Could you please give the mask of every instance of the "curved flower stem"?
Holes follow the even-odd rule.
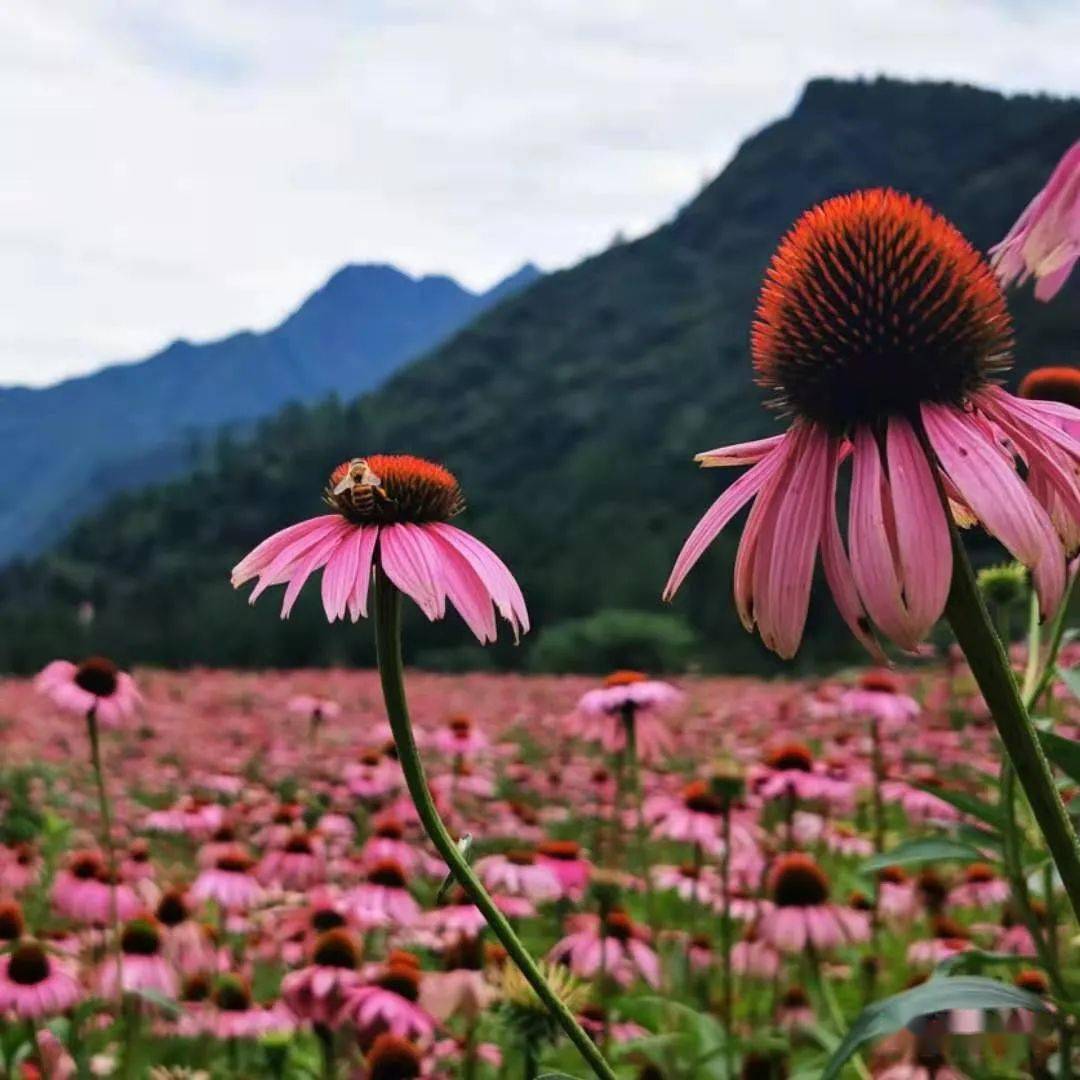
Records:
[[[977,587],[975,577],[955,524],[949,514],[954,564],[946,614],[986,702],[1033,814],[1043,834],[1076,916],[1080,920],[1080,846],[1056,787],[1049,765],[1027,711],[1008,660]]]
[[[401,593],[380,570],[376,570],[374,587],[376,648],[383,694],[402,769],[410,795],[426,832],[468,896],[481,912],[499,940],[542,1002],[601,1080],[615,1080],[615,1075],[596,1045],[546,983],[536,964],[461,853],[443,822],[430,792],[410,721],[404,687],[401,645]]]

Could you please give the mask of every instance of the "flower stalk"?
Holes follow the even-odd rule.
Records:
[[[946,608],[946,615],[991,713],[1006,752],[1055,863],[1076,917],[1080,920],[1080,844],[1070,822],[1002,644],[995,631],[956,526],[949,515],[953,554],[953,575]]]
[[[497,907],[459,850],[437,810],[429,788],[410,720],[404,685],[401,640],[401,593],[380,569],[376,568],[374,575],[375,627],[377,658],[386,710],[397,748],[399,759],[409,792],[425,831],[469,898],[481,912],[512,960],[556,1021],[600,1080],[615,1080],[615,1075],[596,1045],[578,1023],[569,1009],[554,994],[506,918]]]

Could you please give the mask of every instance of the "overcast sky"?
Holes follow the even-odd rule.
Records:
[[[947,77],[1013,90],[1080,93],[1080,6],[1070,0],[902,0],[770,0],[488,0],[166,0],[6,0],[0,8],[0,311],[0,383],[43,383],[153,351],[179,335],[202,341],[242,327],[269,327],[346,261],[389,261],[413,273],[445,272],[481,289],[530,258],[546,268],[566,265],[606,245],[617,229],[634,236],[665,219],[727,161],[741,138],[790,108],[810,76],[870,74]]]

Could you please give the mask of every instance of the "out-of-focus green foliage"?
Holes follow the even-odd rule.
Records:
[[[439,459],[457,472],[471,503],[460,523],[495,548],[519,576],[538,630],[603,609],[659,610],[659,593],[684,536],[737,471],[696,470],[694,452],[780,430],[753,383],[747,340],[762,273],[779,239],[801,211],[824,198],[867,185],[892,185],[928,199],[984,250],[1002,236],[1080,130],[1080,102],[995,94],[960,86],[820,80],[810,84],[793,113],[747,140],[721,175],[668,223],[644,239],[619,244],[567,271],[555,273],[478,319],[455,338],[360,401],[290,408],[262,426],[249,445],[222,439],[213,462],[190,479],[121,498],[81,525],[48,557],[10,570],[0,581],[0,667],[27,671],[57,654],[107,651],[123,662],[281,666],[372,662],[371,633],[325,624],[316,587],[308,586],[289,622],[279,622],[272,594],[253,611],[228,586],[229,567],[270,532],[323,510],[318,497],[327,474],[339,461],[369,451],[410,451]],[[772,672],[781,668],[739,625],[729,597],[738,521],[702,560],[673,606],[703,641],[701,662],[713,670]],[[1075,281],[1054,304],[1038,304],[1025,289],[1011,299],[1017,325],[1017,375],[1038,364],[1080,362]],[[826,596],[817,591],[798,665],[805,669],[846,662],[858,654]],[[466,632],[457,617],[429,626],[413,613],[407,637],[411,660],[459,664]],[[525,667],[540,632],[518,649],[504,640],[483,659],[503,667]],[[88,628],[75,615],[88,599],[97,613]]]
[[[530,665],[536,672],[601,673],[624,668],[656,673],[684,671],[691,665],[700,646],[695,634],[684,618],[671,614],[607,609],[590,616],[555,623],[541,631],[530,656]]]

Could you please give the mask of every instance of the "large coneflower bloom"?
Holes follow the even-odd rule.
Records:
[[[309,966],[285,975],[280,986],[283,1001],[299,1019],[333,1027],[349,993],[363,985],[358,969],[360,955],[359,946],[347,930],[339,928],[328,931],[317,939]]]
[[[128,674],[119,670],[114,662],[104,657],[90,657],[78,665],[66,660],[53,660],[35,678],[35,688],[60,708],[84,717],[93,711],[100,726],[106,728],[117,727],[132,716],[140,703],[141,698],[133,678]]]
[[[440,465],[409,455],[373,455],[344,463],[333,471],[323,497],[335,512],[298,523],[268,537],[233,568],[232,577],[234,588],[258,577],[249,601],[253,602],[271,585],[286,584],[281,616],[287,618],[304,584],[314,571],[323,569],[322,598],[327,619],[366,617],[373,566],[377,564],[395,586],[414,600],[431,621],[444,617],[448,599],[482,643],[496,640],[495,609],[510,623],[516,635],[529,630],[529,621],[522,592],[507,567],[493,552],[467,532],[448,524],[464,507],[464,497],[455,476]]]
[[[1023,282],[1032,277],[1036,278],[1035,297],[1048,302],[1061,290],[1080,255],[1080,141],[1076,141],[1065,154],[1051,175],[1046,185],[1031,201],[1004,239],[991,250],[992,261],[1003,283]]]
[[[180,989],[176,972],[163,955],[163,939],[159,928],[150,919],[137,919],[128,923],[122,930],[120,944],[123,960],[122,965],[115,964],[111,958],[102,963],[98,976],[98,987],[103,997],[112,999],[122,991],[130,993],[148,991],[174,999]],[[122,987],[118,984],[122,978]]]
[[[943,498],[957,519],[979,522],[1031,571],[1044,615],[1057,608],[1065,586],[1066,554],[1080,544],[1080,442],[1059,426],[1059,405],[1015,398],[993,383],[1008,365],[1012,325],[1000,286],[989,266],[953,225],[916,199],[890,190],[869,190],[831,199],[804,214],[782,242],[767,272],[752,333],[752,353],[758,380],[794,418],[787,433],[698,455],[705,466],[752,465],[713,505],[690,535],[675,564],[664,593],[670,599],[713,539],[746,503],[754,501],[735,563],[735,601],[742,623],[782,657],[792,657],[802,640],[817,552],[838,608],[855,635],[876,654],[871,625],[903,648],[913,650],[943,613],[952,575],[952,546]],[[850,458],[852,478],[846,546],[835,509],[841,464]]]

